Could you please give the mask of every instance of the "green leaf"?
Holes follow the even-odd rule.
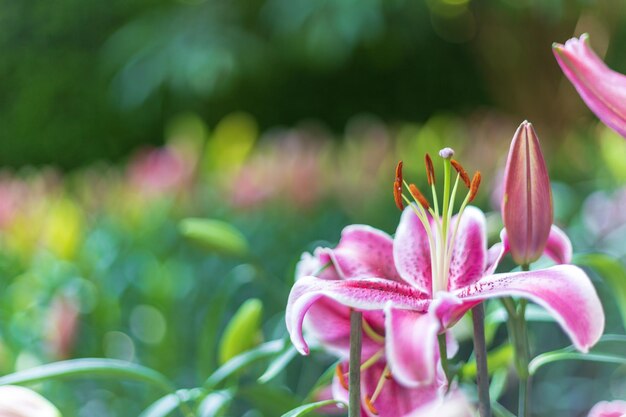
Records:
[[[337,361],[332,365],[320,376],[316,382],[313,387],[307,395],[304,401],[312,401],[316,396],[320,389],[327,386],[331,384],[332,380],[336,373],[336,368],[342,361]]]
[[[197,413],[199,417],[216,417],[221,415],[226,411],[234,396],[235,390],[230,389],[213,392],[206,396],[199,405],[197,409]]]
[[[574,257],[574,264],[591,268],[597,273],[610,288],[619,309],[624,327],[626,328],[626,265],[608,255],[597,253],[595,254],[579,254]]]
[[[262,300],[252,298],[243,303],[231,319],[225,330],[220,343],[219,358],[220,364],[223,364],[234,357],[254,347],[259,341],[260,330],[263,308]]]
[[[346,404],[340,401],[334,400],[326,400],[317,402],[303,405],[292,410],[282,415],[282,417],[298,417],[303,416],[322,407],[330,405],[341,405],[346,406]]]
[[[489,374],[493,374],[497,370],[506,368],[513,362],[514,352],[512,345],[507,343],[502,345],[488,353],[487,359]],[[461,374],[463,378],[472,379],[476,377],[476,364],[474,359],[464,365],[461,370]]]
[[[566,360],[575,360],[599,362],[622,364],[626,364],[626,358],[612,354],[596,353],[586,353],[567,351],[552,351],[539,355],[532,360],[529,365],[529,372],[532,376],[538,369],[547,364],[554,362]]]
[[[285,341],[281,339],[264,343],[253,349],[236,356],[217,369],[213,374],[208,377],[203,386],[208,390],[214,389],[219,384],[232,375],[247,367],[254,362],[258,360],[274,356],[283,350],[285,345]]]
[[[508,371],[506,368],[497,370],[493,374],[492,379],[489,387],[490,397],[492,400],[497,401],[505,391],[507,383]]]
[[[263,384],[268,382],[278,375],[294,358],[297,354],[297,349],[292,345],[290,343],[288,347],[285,351],[272,361],[262,376],[258,378],[258,382]]]
[[[91,378],[97,376],[101,377],[124,378],[150,383],[164,392],[171,393],[175,391],[175,389],[170,381],[163,375],[149,368],[139,365],[124,361],[111,359],[88,358],[63,361],[52,363],[17,372],[1,377],[0,378],[0,385],[29,384],[55,378],[76,377],[86,376]]]
[[[185,402],[192,401],[203,395],[204,391],[200,389],[195,388],[189,390],[185,389],[179,390],[175,393],[169,394],[159,399],[142,412],[139,417],[164,417],[169,415]]]
[[[506,408],[496,401],[491,400],[491,404],[494,417],[516,417],[515,415],[506,409]]]
[[[301,404],[301,400],[288,390],[287,387],[270,384],[261,385],[257,384],[246,386],[240,389],[237,396],[243,398],[245,402],[250,404],[264,416],[279,416]]]
[[[249,252],[249,246],[247,241],[242,233],[229,223],[213,219],[191,218],[180,221],[179,229],[183,236],[200,244],[208,249],[222,254],[236,257],[245,258]]]

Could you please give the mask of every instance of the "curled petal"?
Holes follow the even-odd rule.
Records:
[[[549,237],[545,248],[544,253],[558,264],[567,264],[571,262],[573,253],[572,245],[570,240],[567,236],[561,229],[554,225],[552,225]]]
[[[508,233],[510,250],[515,262],[521,265],[532,263],[540,257],[545,247],[553,220],[552,200],[549,177],[538,139],[532,124],[524,121],[517,130],[512,141],[505,170],[504,181],[504,193],[501,210],[504,224]]]
[[[488,251],[487,256],[487,262],[484,275],[490,275],[494,273],[503,257],[508,251],[508,249],[503,242],[498,242],[491,247]],[[503,235],[501,232],[501,238]]]
[[[603,401],[596,404],[589,412],[588,417],[623,417],[626,413],[626,401],[620,401],[619,400],[610,402],[606,401]]]
[[[332,262],[329,249],[323,248],[316,248],[314,255],[306,252],[302,254],[300,261],[296,264],[295,273],[296,280],[305,276],[314,276],[325,279],[334,280],[341,279],[336,269],[332,264]]]
[[[350,225],[343,230],[340,242],[336,248],[330,251],[338,271],[345,278],[368,277],[381,277],[401,281],[395,267],[393,259],[393,240],[388,234],[366,225]]]
[[[308,354],[309,350],[302,334],[302,326],[305,315],[311,306],[320,299],[325,298],[331,299],[344,306],[363,311],[372,310],[382,310],[388,302],[399,308],[410,309],[420,311],[426,311],[429,301],[423,293],[405,284],[381,278],[338,280],[325,280],[310,276],[300,278],[293,286],[289,296],[286,312],[286,325],[292,341],[298,351],[304,354]]]
[[[475,207],[471,206],[467,206],[461,218],[456,237],[454,241],[450,260],[449,281],[449,290],[464,287],[474,282],[484,275],[485,267],[487,259],[486,247],[487,243],[486,232],[486,220],[482,211]],[[454,233],[458,217],[456,215],[452,220],[450,228],[450,234]]]
[[[432,384],[435,379],[435,374],[438,360],[437,337],[440,327],[440,323],[434,315],[427,313],[419,313],[411,311],[396,309],[389,306],[385,309],[386,333],[385,341],[387,358],[393,375],[396,380],[407,387],[415,387],[427,384]]]
[[[608,68],[590,47],[588,34],[583,34],[579,39],[575,38],[568,40],[565,45],[555,44],[553,50],[556,59],[564,73],[574,86],[587,106],[606,124],[622,136],[626,138],[626,76]]]
[[[477,303],[486,299],[508,296],[517,296],[526,298],[542,306],[551,313],[571,339],[575,347],[584,353],[599,340],[604,328],[605,318],[599,298],[589,278],[583,270],[573,265],[559,265],[550,268],[539,270],[486,276],[474,284],[458,291],[456,295],[463,300],[464,304],[461,309],[467,310]]]
[[[426,230],[421,222],[411,207],[407,207],[402,214],[400,222],[396,231],[393,247],[393,254],[396,266],[401,277],[407,282],[427,294],[431,295],[432,279],[431,258],[429,242]]]

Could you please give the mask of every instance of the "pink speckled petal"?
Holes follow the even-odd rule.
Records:
[[[298,351],[304,354],[308,354],[309,350],[302,333],[302,326],[306,313],[315,302],[323,298],[331,299],[338,303],[348,307],[363,311],[372,310],[382,310],[388,303],[399,308],[424,311],[428,308],[429,301],[425,295],[409,285],[381,278],[338,280],[325,280],[310,276],[298,279],[290,291],[286,312],[286,325],[292,341]]]
[[[405,310],[395,309],[389,306],[385,309],[386,325],[386,353],[392,373],[397,381],[408,387],[415,387],[434,383],[438,358],[437,337],[440,327],[440,323],[434,315],[427,313],[421,313]]]
[[[478,208],[471,206],[467,206],[463,213],[453,245],[450,261],[450,271],[448,288],[451,291],[458,288],[464,287],[478,280],[484,273],[487,260],[487,255],[486,220],[484,214]],[[458,216],[454,216],[451,222],[449,235],[451,236],[456,226]]]
[[[552,225],[549,237],[545,247],[544,254],[551,258],[558,264],[566,264],[571,263],[573,252],[571,241],[561,229],[554,225]]]
[[[430,248],[427,233],[423,225],[411,207],[407,207],[403,212],[395,235],[393,247],[393,254],[396,266],[400,275],[404,280],[425,293],[430,295],[432,290],[432,276],[431,269]]]
[[[393,240],[389,235],[381,231],[365,225],[352,225],[344,228],[339,244],[330,252],[338,271],[345,278],[370,277],[382,277],[394,280],[401,281],[394,264],[393,255]]]
[[[626,415],[626,401],[615,400],[617,401],[610,401],[612,402],[605,401],[597,403],[589,412],[588,417],[622,417]]]
[[[484,275],[490,275],[494,273],[503,257],[508,251],[506,248],[504,243],[498,242],[489,248],[487,255],[487,262]]]
[[[604,328],[605,318],[599,298],[589,278],[583,270],[573,265],[559,265],[547,269],[487,276],[470,286],[460,290],[454,294],[464,301],[463,307],[469,309],[477,302],[492,298],[497,298],[505,296],[517,296],[526,298],[542,306],[551,313],[571,339],[575,347],[584,353],[599,340]]]
[[[435,401],[439,398],[438,386],[434,384],[413,388],[405,387],[393,377],[386,381],[380,394],[373,404],[379,414],[373,414],[364,403],[363,408],[364,414],[370,417],[397,417],[404,416]],[[385,368],[385,361],[380,361],[361,374],[361,393],[363,399],[373,394]]]
[[[321,342],[324,348],[345,359],[349,358],[350,338],[350,308],[328,298],[320,298],[308,310],[304,325],[307,335]],[[382,311],[363,311],[363,318],[372,329],[380,336],[384,336],[384,316]],[[374,340],[364,333],[362,339],[362,359],[366,360],[383,348],[383,343],[378,340]]]
[[[565,45],[557,44],[553,45],[553,51],[557,61],[564,73],[574,86],[585,103],[604,123],[622,136],[626,138],[626,76],[610,69],[605,64],[589,46],[588,35],[584,34],[579,39],[575,38],[568,40]]]
[[[433,401],[425,406],[420,408],[413,413],[404,417],[472,417],[476,414],[474,409],[463,393],[459,390],[451,392],[442,399]]]

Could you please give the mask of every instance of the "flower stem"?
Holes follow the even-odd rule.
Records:
[[[445,332],[438,335],[438,341],[440,357],[442,367],[448,384],[452,382],[450,377],[449,370],[448,358],[447,353],[447,344]]]
[[[352,310],[350,318],[350,346],[349,369],[349,405],[348,409],[349,417],[361,417],[360,382],[361,350],[362,342],[362,313]]]
[[[489,392],[489,383],[486,346],[484,330],[484,316],[485,316],[483,304],[481,303],[472,309],[472,316],[474,332],[474,351],[477,369],[477,379],[479,403],[479,413],[481,417],[491,417],[491,412]]]

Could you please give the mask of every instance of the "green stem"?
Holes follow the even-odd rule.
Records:
[[[474,337],[474,349],[477,371],[477,380],[479,403],[479,412],[481,417],[491,417],[491,410],[489,394],[489,383],[486,346],[484,327],[484,308],[482,303],[472,309],[472,314]]]
[[[530,383],[528,368],[530,357],[530,353],[527,326],[525,318],[525,314],[527,302],[525,299],[520,299],[516,322],[517,320],[517,349],[516,356],[519,363],[519,368],[522,372],[519,375],[518,417],[527,417],[529,414],[529,405]],[[527,263],[521,266],[522,271],[529,271],[530,267]]]
[[[351,311],[350,322],[351,326],[350,331],[350,346],[349,369],[349,405],[348,409],[349,417],[361,417],[360,382],[361,350],[362,340],[362,312]]]
[[[448,385],[452,383],[449,372],[449,364],[447,354],[447,344],[446,337],[445,333],[443,333],[438,335],[438,341],[440,356],[441,363]]]

